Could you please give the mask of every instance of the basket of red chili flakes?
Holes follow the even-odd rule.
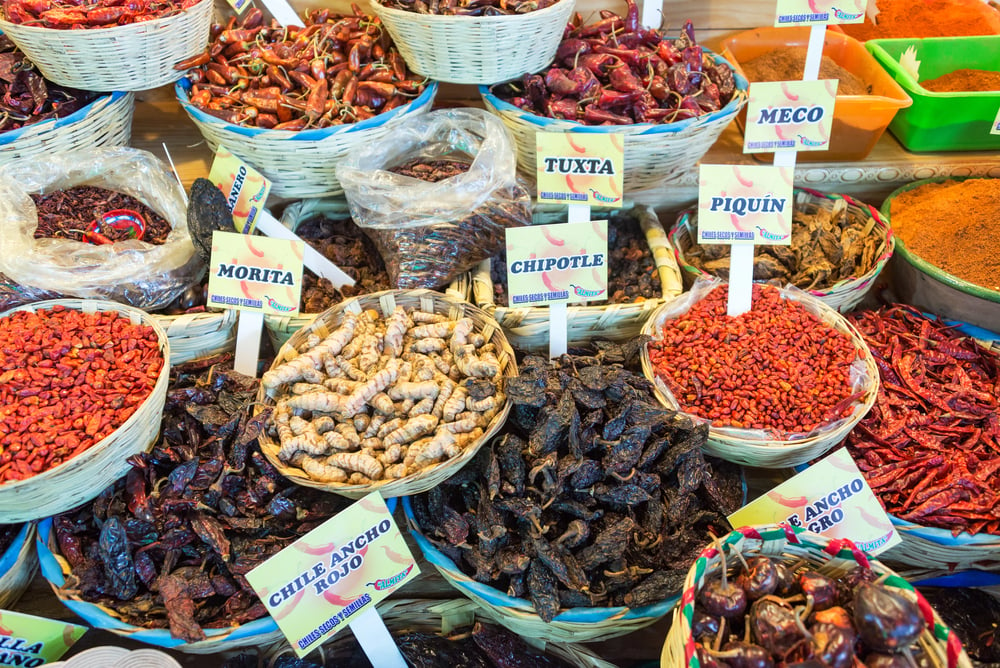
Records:
[[[666,405],[710,421],[707,453],[744,465],[768,468],[795,466],[822,455],[839,443],[873,406],[879,387],[879,374],[871,353],[856,328],[835,310],[814,297],[793,288],[780,289],[766,284],[754,284],[752,309],[735,317],[727,315],[727,286],[721,282],[699,279],[691,291],[661,307],[644,326],[643,333],[653,337],[641,351],[644,373],[656,386],[659,399]]]
[[[0,523],[15,523],[47,517],[92,499],[129,469],[128,456],[147,450],[156,438],[169,375],[169,343],[165,333],[150,315],[131,307],[105,301],[68,299],[38,302],[18,307],[0,315],[0,424]]]

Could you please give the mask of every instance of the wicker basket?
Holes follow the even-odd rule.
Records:
[[[848,572],[858,563],[867,564],[877,575],[889,575],[884,584],[904,591],[909,598],[917,600],[928,623],[928,627],[918,641],[936,668],[972,668],[972,664],[957,637],[909,583],[879,561],[869,558],[849,541],[831,539],[805,530],[784,525],[762,525],[734,531],[719,540],[728,553],[738,552],[746,557],[769,556],[790,565],[801,560],[825,574],[835,576]],[[691,567],[685,585],[682,605],[674,611],[673,622],[662,650],[660,664],[661,668],[698,668],[699,663],[695,655],[695,640],[692,634],[692,621],[697,593],[708,577],[718,572],[722,566],[716,547],[708,547]]]
[[[470,317],[488,342],[495,344],[502,375],[510,377],[518,375],[514,353],[496,322],[485,313],[471,304],[428,290],[389,290],[351,298],[317,316],[313,323],[293,334],[277,353],[272,368],[295,357],[297,348],[313,333],[323,337],[339,325],[346,311],[360,312],[367,309],[376,309],[387,317],[398,306],[414,308],[447,316],[452,319]],[[421,470],[416,474],[401,478],[360,485],[319,482],[308,477],[299,469],[287,465],[278,459],[279,446],[265,430],[260,436],[261,450],[280,473],[295,483],[359,499],[377,489],[384,499],[426,492],[447,479],[469,462],[483,444],[499,431],[505,421],[511,405],[509,398],[478,440],[465,448],[459,456]],[[262,384],[258,394],[258,406],[274,406],[274,398],[266,393]]]
[[[14,540],[4,553],[0,557],[0,609],[9,609],[14,605],[29,586],[38,568],[38,561],[34,546],[36,529],[34,523],[24,523]]]
[[[681,275],[670,250],[665,232],[652,208],[640,205],[631,210],[639,221],[651,249],[660,280],[663,298],[650,299],[635,303],[571,306],[567,308],[568,346],[579,345],[595,338],[622,340],[631,338],[639,334],[644,324],[664,301],[682,293]],[[490,269],[490,260],[485,260],[472,273],[472,287],[475,303],[498,321],[512,345],[519,350],[535,352],[547,352],[549,343],[549,307],[528,307],[514,308],[495,305],[493,284]],[[535,213],[533,218],[535,224],[555,222],[547,212]],[[615,210],[600,210],[592,213],[592,218],[609,217]],[[561,218],[565,220],[565,207],[559,207]]]
[[[174,86],[177,98],[214,152],[222,145],[254,167],[273,182],[271,193],[275,197],[295,198],[341,196],[344,192],[336,178],[336,166],[346,153],[353,149],[380,141],[389,141],[393,127],[414,115],[430,110],[437,91],[437,83],[430,82],[421,95],[403,106],[357,123],[296,132],[244,127],[228,123],[201,110],[189,102],[190,81],[182,79]]]
[[[469,630],[480,610],[473,602],[467,599],[418,599],[390,598],[378,604],[377,609],[388,629],[395,635],[416,631],[446,635]],[[544,642],[540,644],[546,655],[557,658],[579,668],[615,668],[614,664],[604,660],[582,645],[570,642]],[[338,659],[342,662],[351,656],[350,651],[357,645],[351,634],[340,633],[319,648],[318,652],[323,658],[323,665],[331,665],[329,661]],[[272,665],[281,655],[292,655],[294,650],[284,641],[264,651],[265,665]]]
[[[989,534],[970,535],[964,532],[955,537],[950,530],[918,525],[890,515],[891,520],[903,542],[884,553],[884,560],[904,568],[943,569],[950,571],[959,571],[973,569],[992,571],[1000,571],[1000,536]]]
[[[166,334],[153,317],[143,311],[113,302],[77,299],[59,299],[32,303],[6,311],[1,317],[19,311],[35,311],[60,306],[89,313],[112,311],[130,319],[132,323],[151,326],[157,334],[164,362],[152,392],[122,426],[88,449],[57,466],[27,479],[0,484],[0,523],[15,523],[43,518],[65,511],[94,498],[106,487],[126,473],[130,467],[126,460],[130,456],[150,449],[158,435],[161,414],[165,401],[170,372],[170,345]]]
[[[845,195],[827,194],[804,188],[796,188],[794,209],[806,213],[813,213],[821,209],[832,210],[837,206],[846,206],[846,215],[853,219],[867,220],[866,228],[868,234],[877,235],[881,242],[875,263],[869,271],[858,277],[843,280],[824,290],[811,290],[807,292],[824,303],[842,313],[850,311],[864,299],[891,257],[895,246],[895,238],[887,222],[875,208]],[[688,285],[698,276],[710,276],[686,261],[684,254],[697,243],[697,214],[693,209],[681,213],[675,225],[668,234],[668,238],[673,247],[678,265],[684,270]]]
[[[205,629],[206,640],[195,642],[187,642],[173,637],[168,629],[149,629],[131,625],[123,621],[115,610],[82,600],[78,591],[65,588],[66,578],[71,572],[69,565],[59,552],[51,517],[39,523],[36,545],[42,574],[50,584],[55,594],[64,605],[95,628],[105,630],[127,639],[192,654],[213,654],[243,648],[271,644],[283,637],[273,618],[269,616],[235,627],[219,629]]]
[[[349,207],[345,199],[320,198],[316,199],[302,200],[290,205],[283,211],[281,222],[295,232],[301,223],[315,216],[320,215],[333,220],[339,220],[351,217]],[[265,315],[265,325],[268,336],[275,350],[280,349],[293,333],[313,322],[318,314],[302,314],[295,316],[285,316]],[[471,274],[467,271],[454,280],[443,292],[448,296],[461,302],[469,299],[472,280]]]
[[[692,171],[700,160],[730,123],[747,101],[748,82],[741,74],[734,72],[737,89],[729,103],[721,110],[686,120],[667,124],[642,124],[615,126],[585,126],[577,122],[543,117],[525,111],[495,96],[484,86],[480,86],[480,92],[487,110],[499,115],[514,136],[518,149],[518,166],[521,173],[534,175],[536,171],[536,132],[559,132],[613,133],[624,135],[624,189],[626,197],[633,193],[665,185]],[[706,51],[718,63],[727,63],[723,57]]]
[[[421,75],[438,81],[465,84],[492,84],[542,70],[552,62],[575,5],[575,0],[560,0],[547,8],[523,14],[480,17],[420,14],[384,6],[377,0],[371,4],[373,12],[381,18],[410,69]]]
[[[227,310],[220,312],[206,312],[175,315],[152,315],[165,332],[170,342],[171,364],[179,364],[200,358],[212,356],[220,353],[232,351],[235,347],[237,318],[238,312],[234,310]]]
[[[137,91],[150,89],[174,82],[184,74],[173,65],[203,51],[208,43],[213,9],[213,0],[200,0],[197,4],[172,16],[120,26],[77,30],[65,30],[18,24],[0,18],[0,28],[38,68],[45,78],[60,85],[86,90]]]
[[[833,328],[849,336],[862,356],[866,378],[861,399],[856,403],[851,417],[843,420],[839,425],[820,434],[786,441],[735,436],[734,432],[743,431],[710,428],[708,440],[704,448],[706,453],[726,460],[748,466],[764,468],[780,468],[793,467],[821,456],[841,442],[851,430],[874,405],[880,384],[878,371],[874,359],[863,338],[853,325],[833,309],[812,296],[796,290],[792,292],[783,292],[786,298],[801,302],[814,315]],[[668,407],[678,409],[677,402],[653,369],[647,345],[640,350],[644,375],[655,384],[657,397]],[[661,330],[671,304],[667,303],[645,323],[642,333],[651,336]]]
[[[55,151],[62,152],[101,146],[128,146],[130,139],[135,96],[131,93],[116,92],[98,98],[86,106],[63,118],[52,119],[0,134],[0,165],[23,159],[44,159],[45,155]]]
[[[484,616],[527,638],[558,642],[595,642],[618,637],[649,626],[668,614],[680,599],[679,595],[651,605],[635,609],[624,607],[597,607],[568,609],[560,613],[550,622],[546,623],[538,616],[529,600],[514,598],[501,591],[473,579],[461,571],[455,563],[431,543],[421,532],[416,522],[409,497],[401,501],[408,521],[410,534],[417,544],[426,560],[434,566],[446,582],[477,604]]]

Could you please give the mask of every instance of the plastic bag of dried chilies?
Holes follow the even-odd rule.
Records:
[[[21,289],[0,296],[24,297],[23,301],[62,296],[113,300],[149,311],[164,307],[201,279],[206,266],[196,253],[187,225],[184,193],[165,163],[146,151],[124,147],[105,147],[50,155],[45,161],[22,161],[4,166],[0,172],[0,271]],[[66,191],[77,186],[95,186],[134,197],[165,219],[171,227],[162,245],[134,239],[98,245],[67,238],[34,238],[39,222],[38,210],[28,194]],[[87,211],[73,212],[86,219]]]
[[[399,289],[431,288],[445,284],[505,247],[504,228],[531,224],[531,204],[529,192],[516,181],[515,145],[500,119],[479,109],[448,109],[421,115],[393,132],[390,142],[374,149],[368,145],[351,152],[337,167],[337,178],[343,186],[353,219],[375,242],[385,262],[392,284]]]

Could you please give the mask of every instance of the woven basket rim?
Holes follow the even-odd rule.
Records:
[[[364,131],[382,127],[391,121],[400,119],[411,111],[432,102],[438,92],[438,82],[429,79],[422,93],[408,102],[396,108],[368,119],[354,123],[297,131],[276,130],[263,128],[252,128],[229,123],[198,108],[189,101],[189,93],[193,83],[183,76],[174,83],[175,96],[179,104],[195,121],[221,131],[247,138],[264,138],[274,140],[313,142],[319,142],[332,136]]]
[[[85,39],[91,39],[86,35],[97,35],[94,39],[106,37],[119,38],[125,36],[130,32],[147,32],[176,18],[190,12],[203,2],[212,2],[212,0],[198,0],[194,5],[180,10],[176,13],[147,21],[134,22],[129,24],[79,30],[67,30],[24,24],[13,23],[7,20],[4,12],[0,8],[0,32],[10,32],[10,25],[16,30],[33,33],[38,36],[45,35],[71,33],[74,38]]]
[[[11,543],[6,550],[0,557],[0,578],[6,575],[11,569],[19,564],[19,557],[25,543],[29,542],[31,533],[34,526],[34,522],[26,521],[22,526]]]
[[[611,134],[618,133],[633,136],[637,135],[647,137],[662,134],[675,134],[700,128],[716,121],[730,118],[744,106],[748,97],[749,82],[734,66],[720,54],[703,47],[703,53],[712,57],[716,64],[725,64],[732,70],[736,87],[730,101],[721,109],[699,116],[666,124],[639,123],[628,125],[601,126],[585,125],[576,121],[544,117],[526,111],[496,96],[490,89],[497,84],[478,86],[478,90],[487,108],[493,107],[498,113],[515,115],[520,121],[536,126],[539,130],[563,132],[579,132],[599,134]]]
[[[119,433],[143,418],[141,408],[155,395],[155,386],[169,378],[170,368],[170,339],[155,318],[148,313],[137,308],[116,302],[102,300],[78,298],[67,298],[39,301],[17,306],[0,313],[0,319],[19,311],[35,311],[61,305],[74,310],[83,310],[84,305],[93,304],[96,311],[116,311],[121,314],[136,316],[142,324],[152,327],[157,334],[163,363],[150,394],[138,405],[132,415],[122,424],[103,439],[76,455],[56,466],[25,479],[0,484],[0,491],[5,493],[45,483],[59,472],[78,466],[84,465],[98,452],[108,446]]]
[[[423,14],[386,6],[382,4],[382,0],[372,0],[371,5],[374,12],[388,14],[399,20],[404,20],[408,17],[419,17],[419,23],[478,23],[487,24],[513,22],[520,18],[537,19],[551,13],[557,13],[563,2],[573,2],[573,0],[558,0],[546,8],[521,14],[490,16],[448,15],[438,14]]]
[[[261,450],[270,463],[284,476],[295,483],[358,499],[373,491],[382,491],[384,496],[386,488],[400,487],[404,488],[417,487],[430,479],[434,481],[448,471],[455,473],[467,464],[493,435],[502,428],[512,405],[511,398],[505,397],[504,406],[492,419],[481,437],[474,443],[468,446],[458,456],[421,469],[418,473],[395,479],[385,479],[366,484],[324,483],[313,480],[298,469],[278,460],[273,447],[274,442],[265,430],[260,433]],[[500,345],[501,376],[516,376],[518,372],[515,354],[499,324],[486,312],[470,302],[428,289],[401,290],[393,289],[351,297],[317,315],[311,322],[292,334],[276,355],[272,368],[282,356],[282,352],[292,346],[293,339],[303,337],[315,328],[328,326],[326,321],[338,316],[356,304],[362,309],[379,307],[384,298],[421,300],[429,297],[435,304],[443,303],[454,308],[460,308],[466,317],[471,312],[495,330],[489,341]],[[275,404],[274,400],[261,384],[258,393],[255,414]],[[394,494],[399,497],[411,492],[407,489],[403,494]],[[482,331],[478,326],[474,331]]]
[[[862,209],[876,221],[874,229],[881,229],[886,249],[876,260],[871,269],[862,275],[841,280],[825,289],[811,289],[803,291],[819,299],[834,295],[838,292],[864,289],[869,286],[871,281],[879,275],[888,263],[894,253],[897,240],[887,219],[874,207],[859,201],[848,195],[836,193],[826,193],[803,187],[794,187],[793,198],[804,194],[816,200],[824,199],[832,202],[837,199],[842,199],[850,206]],[[683,249],[678,241],[678,237],[684,227],[689,235],[697,215],[697,209],[689,208],[680,212],[667,234],[679,266],[686,274],[710,278],[715,276],[699,269],[686,260]]]
[[[862,337],[853,324],[837,311],[817,298],[801,291],[789,292],[782,288],[783,298],[791,299],[813,305],[846,330],[846,334],[852,339],[867,368],[875,370],[861,400],[851,405],[862,407],[860,411],[856,409],[851,418],[845,418],[840,426],[822,434],[816,434],[789,440],[780,440],[772,438],[759,439],[733,436],[710,426],[712,421],[692,416],[697,420],[709,422],[709,439],[723,443],[730,447],[738,446],[748,451],[756,450],[768,453],[784,451],[789,452],[806,449],[829,439],[831,448],[841,440],[868,412],[875,403],[880,386],[880,379],[873,355]],[[656,395],[664,405],[676,410],[683,410],[674,402],[670,401],[660,388],[661,382],[653,369],[649,356],[648,343],[641,347],[641,361],[645,377],[654,385]],[[663,312],[672,305],[669,301],[661,305],[644,324],[642,334],[651,336]],[[718,281],[718,285],[726,285],[725,281]],[[836,329],[834,325],[825,323]]]
[[[45,131],[56,130],[75,123],[86,120],[89,115],[100,107],[102,108],[110,105],[133,93],[125,91],[115,91],[107,93],[103,93],[86,105],[64,117],[47,119],[37,123],[33,123],[14,130],[0,133],[0,147],[14,144],[30,131]]]

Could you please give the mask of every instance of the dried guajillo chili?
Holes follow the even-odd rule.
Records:
[[[902,519],[923,525],[948,529],[956,535],[961,532],[1000,534],[1000,516],[996,509],[1000,475],[1000,355],[983,347],[939,320],[928,318],[910,306],[894,305],[883,309],[856,313],[849,316],[864,337],[880,370],[881,384],[874,407],[848,436],[847,447],[887,511]]]
[[[665,323],[658,339],[649,343],[649,356],[658,376],[671,391],[683,410],[712,421],[712,426],[765,430],[784,436],[805,433],[849,415],[860,395],[852,389],[850,369],[860,354],[851,339],[810,313],[801,303],[783,297],[776,287],[757,284],[753,285],[753,309],[737,317],[727,316],[727,287],[718,285],[684,314]]]

